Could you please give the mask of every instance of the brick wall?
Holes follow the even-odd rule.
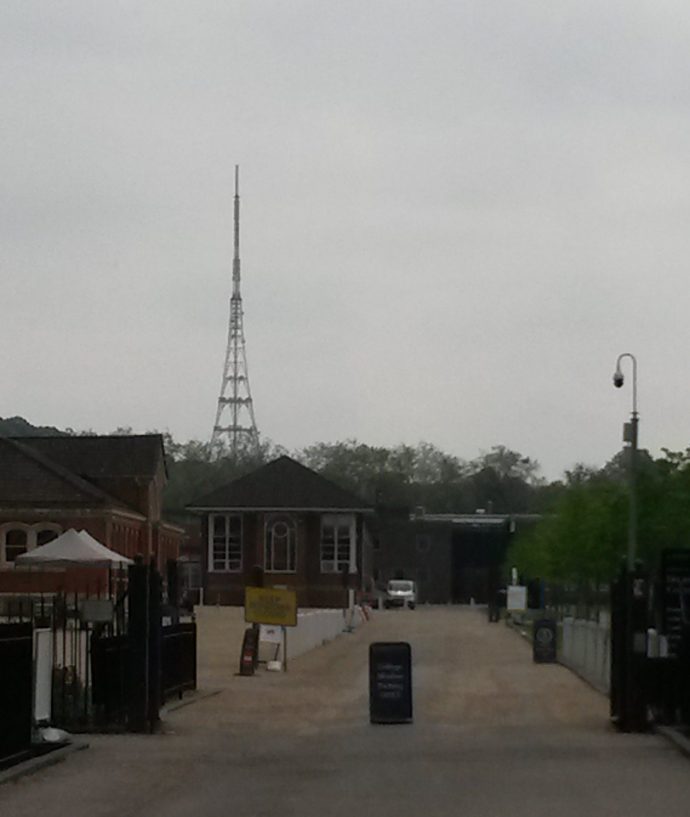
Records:
[[[339,573],[321,574],[320,551],[321,524],[319,512],[293,514],[296,525],[297,556],[295,572],[265,572],[265,582],[267,586],[284,586],[297,592],[298,607],[346,607],[348,599],[347,588],[358,589],[361,584],[361,563],[359,573],[345,576]],[[243,513],[243,566],[241,572],[233,573],[212,572],[208,570],[208,516],[203,517],[201,540],[201,561],[203,570],[204,598],[206,604],[243,605],[245,585],[251,583],[255,565],[264,565],[264,534],[267,514],[260,512]]]

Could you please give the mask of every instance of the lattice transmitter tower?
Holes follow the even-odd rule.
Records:
[[[235,166],[234,224],[234,249],[228,337],[224,368],[214,427],[211,441],[213,445],[226,445],[233,456],[245,450],[254,451],[258,446],[258,433],[255,420],[247,367],[245,341],[243,326],[243,310],[240,289],[239,220],[240,201],[239,196],[239,167]]]

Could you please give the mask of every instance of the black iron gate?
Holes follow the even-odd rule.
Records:
[[[163,702],[176,694],[181,698],[184,691],[196,689],[196,622],[185,622],[162,628],[162,652],[161,695]]]
[[[652,585],[647,575],[638,569],[633,575],[624,570],[612,586],[611,605],[611,717],[621,731],[643,731],[651,719],[657,722],[690,724],[690,550],[664,550],[656,582]]]
[[[641,572],[630,573],[624,568],[611,588],[611,665],[610,710],[612,720],[621,731],[644,731],[647,725],[646,637],[648,624],[649,581],[647,576]]]
[[[660,577],[660,592],[662,632],[666,635],[668,647],[668,658],[666,662],[669,666],[663,691],[667,718],[674,717],[686,725],[690,725],[690,550],[668,549],[662,553]]]
[[[136,564],[129,568],[127,603],[127,626],[122,634],[114,635],[106,631],[93,634],[91,648],[92,676],[92,698],[94,717],[102,724],[113,726],[122,725],[132,731],[151,731],[156,728],[161,704],[168,698],[196,688],[196,622],[176,622],[166,626],[162,626],[161,577],[152,565]],[[169,599],[175,602],[175,588],[168,592]],[[177,620],[177,609],[172,606],[173,620]]]
[[[51,724],[73,732],[128,729],[132,731],[149,731],[156,728],[161,703],[168,697],[196,688],[196,623],[180,623],[176,602],[175,576],[168,594],[170,626],[163,627],[161,577],[153,564],[136,563],[110,580],[110,595],[90,597],[87,593],[63,593],[37,598],[25,597],[4,601],[1,612],[10,623],[0,625],[0,760],[30,748],[33,713],[34,641],[39,627],[45,627],[50,648],[43,679],[52,707],[46,718]]]
[[[97,634],[93,636],[91,646],[93,719],[96,725],[105,728],[126,724],[127,709],[128,669],[128,640],[126,635],[105,636]]]
[[[669,549],[662,552],[660,583],[662,630],[667,636],[669,655],[676,656],[680,655],[684,628],[690,623],[690,550]]]
[[[33,628],[31,623],[0,624],[0,766],[15,760],[29,750],[31,745],[32,718],[33,662]]]

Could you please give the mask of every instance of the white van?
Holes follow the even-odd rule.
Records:
[[[388,582],[384,603],[384,608],[397,607],[407,607],[410,609],[414,609],[416,605],[416,586],[414,581],[401,579],[393,579]]]

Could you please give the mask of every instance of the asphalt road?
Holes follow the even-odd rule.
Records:
[[[92,748],[37,776],[0,788],[0,816],[25,817],[51,813],[73,817],[281,817],[446,815],[531,817],[640,816],[686,817],[690,810],[690,762],[662,739],[652,735],[620,735],[609,729],[607,700],[561,666],[532,664],[529,645],[502,624],[489,625],[483,612],[466,608],[421,608],[414,611],[380,612],[367,626],[293,662],[287,675],[263,673],[253,678],[226,677],[220,692],[167,715],[164,735],[98,737],[91,740]],[[407,640],[412,643],[415,720],[411,725],[373,726],[368,723],[368,643],[377,640]]]

